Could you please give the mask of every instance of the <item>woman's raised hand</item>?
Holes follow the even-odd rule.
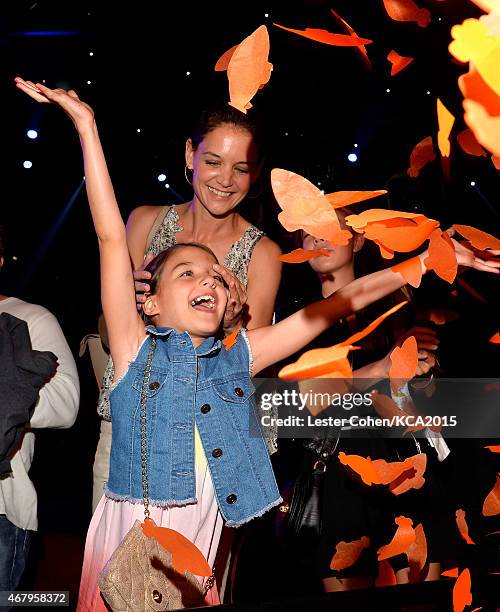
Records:
[[[246,308],[247,297],[246,290],[234,273],[229,270],[225,267],[215,263],[212,268],[223,277],[229,289],[229,297],[226,308],[223,327],[225,332],[230,332],[239,325],[243,325],[247,307]]]
[[[16,87],[27,94],[39,103],[52,103],[60,106],[71,119],[79,133],[83,132],[87,129],[92,127],[94,123],[94,113],[91,107],[86,103],[81,101],[74,90],[66,91],[62,89],[51,89],[42,84],[28,81],[16,76],[15,81]]]

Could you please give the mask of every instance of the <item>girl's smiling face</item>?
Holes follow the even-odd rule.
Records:
[[[196,198],[209,213],[217,217],[225,216],[230,212],[245,198],[252,184],[256,180],[260,168],[257,148],[252,134],[246,130],[230,124],[222,124],[207,133],[197,148],[193,150],[192,141],[188,140],[186,144],[186,161],[187,167],[193,169],[193,176],[192,183]]]

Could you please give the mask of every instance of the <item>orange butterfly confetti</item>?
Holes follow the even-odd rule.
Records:
[[[373,191],[340,191],[324,195],[335,209],[340,208],[386,194],[388,190],[377,190]]]
[[[410,155],[410,166],[407,172],[410,177],[414,178],[418,176],[421,169],[428,163],[436,159],[436,155],[434,151],[432,137],[428,136],[416,144]]]
[[[390,563],[386,560],[379,561],[379,572],[375,582],[375,586],[379,587],[386,586],[392,586],[397,584],[396,576],[392,567]]]
[[[215,71],[226,71],[228,67],[230,61],[234,53],[239,46],[239,43],[225,52],[218,60],[214,68]]]
[[[415,542],[416,536],[412,520],[404,516],[399,516],[395,518],[395,522],[398,526],[397,530],[390,543],[379,548],[378,551],[378,560],[388,559],[397,555],[406,553],[410,546]]]
[[[373,461],[373,465],[383,484],[387,484],[390,492],[394,495],[400,495],[412,489],[420,489],[425,483],[424,473],[427,465],[427,457],[425,453],[420,453],[406,459],[402,462],[386,462],[381,459]]]
[[[500,170],[500,155],[497,155],[499,156],[493,154],[491,158],[491,160],[494,166],[497,170]]]
[[[414,250],[421,246],[424,241],[428,239],[434,230],[440,224],[436,221],[431,219],[423,218],[425,219],[417,223],[410,220],[404,219],[388,220],[381,223],[373,223],[367,226],[364,231],[365,237],[371,240],[376,240],[389,250],[400,252],[409,252]]]
[[[344,27],[351,36],[358,38],[357,34],[351,26],[337,13],[331,8],[330,11],[340,24],[344,26]],[[365,45],[358,45],[357,48],[361,55],[366,65],[370,68],[372,68],[370,59],[369,59]]]
[[[303,177],[295,173],[282,169],[275,168],[271,172],[271,183],[274,195],[282,211],[278,216],[281,225],[289,232],[301,229],[316,237],[325,239],[332,245],[347,245],[352,236],[350,231],[341,229],[339,220],[335,211],[328,200],[315,185]]]
[[[301,355],[297,361],[282,368],[278,374],[279,378],[286,379],[295,379],[325,377],[340,378],[352,378],[352,370],[348,359],[347,358],[348,353],[356,347],[346,346],[334,346],[329,348],[315,349],[308,351]]]
[[[408,303],[406,300],[394,306],[378,317],[372,322],[362,330],[352,335],[346,340],[338,344],[337,346],[344,346],[351,345],[357,342],[365,337],[375,329],[389,316],[393,314]]]
[[[485,499],[483,505],[482,512],[483,516],[494,516],[500,513],[500,475],[497,475],[497,479],[495,485]]]
[[[336,551],[332,558],[330,565],[330,569],[339,571],[353,565],[358,559],[364,548],[367,548],[370,544],[370,539],[364,535],[361,539],[348,542],[340,541],[336,546]]]
[[[486,156],[486,152],[477,141],[473,133],[470,129],[465,129],[457,135],[457,140],[460,146],[464,152],[470,155],[477,156]]]
[[[339,462],[349,467],[360,476],[362,481],[369,486],[373,484],[382,484],[381,480],[376,471],[370,458],[366,458],[361,456],[352,454],[348,456],[342,451],[338,453]]]
[[[450,237],[446,232],[437,229],[431,234],[428,249],[429,256],[423,261],[428,270],[434,270],[439,277],[451,284],[455,280],[458,269],[458,265],[454,247]]]
[[[471,243],[473,247],[479,250],[494,249],[500,249],[500,240],[492,235],[477,229],[471,226],[454,224],[452,227],[467,240]]]
[[[413,62],[415,58],[411,57],[406,57],[399,55],[395,50],[391,50],[386,59],[392,64],[391,69],[391,76],[394,76],[406,68],[407,66]]]
[[[396,265],[391,267],[391,270],[396,273],[400,273],[408,284],[416,288],[420,287],[423,272],[422,271],[422,265],[419,257],[414,257],[404,261]]]
[[[496,116],[491,116],[481,104],[468,99],[463,102],[464,111],[465,109],[464,119],[467,124],[473,131],[478,141],[482,145],[494,155],[493,162],[496,168],[500,154],[500,117]]]
[[[496,344],[500,344],[500,332],[496,332],[489,340],[490,343]]]
[[[455,119],[453,115],[448,110],[438,97],[437,101],[438,131],[438,146],[442,157],[450,157],[450,142],[449,138]]]
[[[466,521],[466,512],[462,509],[457,509],[455,515],[456,523],[459,531],[462,537],[467,544],[475,545],[475,542],[470,538],[468,530],[468,525]]]
[[[471,583],[470,571],[466,568],[461,572],[456,581],[453,588],[453,612],[463,612],[465,606],[472,604]]]
[[[494,453],[500,453],[500,445],[495,445],[497,446],[486,446],[484,447]]]
[[[405,21],[416,22],[421,27],[426,27],[429,23],[431,19],[430,11],[424,8],[420,8],[411,0],[384,0],[384,5],[389,17],[396,21]]]
[[[240,330],[239,328],[238,328],[225,337],[223,341],[223,344],[226,350],[230,350],[236,343],[238,334],[239,334]]]
[[[324,44],[336,46],[351,47],[363,46],[372,43],[373,41],[355,36],[332,33],[324,29],[308,28],[304,30],[293,29],[274,23],[272,24],[287,31]]]
[[[459,77],[458,82],[459,86],[464,98],[477,102],[483,106],[486,112],[493,117],[500,115],[500,98],[487,84],[482,78],[478,71],[474,68],[470,67],[469,72]]]
[[[247,109],[251,108],[251,101],[259,89],[269,81],[271,75],[272,67],[268,60],[269,50],[269,37],[266,26],[262,25],[243,41],[233,50],[227,66],[227,75],[229,83],[230,104],[245,114]],[[223,55],[219,61],[223,66],[226,60]]]
[[[408,415],[409,413],[399,407],[392,398],[386,395],[377,392],[373,392],[372,395],[373,405],[377,413],[383,418],[390,418],[394,416]]]
[[[414,377],[418,366],[418,352],[416,340],[414,336],[408,336],[400,347],[396,347],[390,354],[391,365],[389,371],[389,378],[393,379],[397,381],[396,385],[398,389],[409,380]]]
[[[153,538],[169,552],[172,556],[171,562],[176,571],[182,574],[187,571],[200,576],[210,576],[212,573],[212,569],[198,548],[184,536],[178,532],[168,528],[158,527],[152,519],[145,519],[142,525],[143,532],[145,536]]]
[[[330,255],[330,251],[327,249],[307,250],[302,248],[298,248],[286,254],[283,254],[278,257],[279,260],[286,263],[302,263],[309,260],[322,256],[326,256]]]
[[[457,567],[441,572],[441,575],[446,577],[453,578],[458,578],[459,572],[458,567]]]
[[[378,223],[394,219],[412,219],[416,221],[427,218],[424,215],[416,213],[409,213],[401,211],[396,211],[385,209],[368,209],[359,214],[348,215],[345,220],[347,225],[351,227],[358,232],[363,231],[366,226],[373,223]]]
[[[426,564],[427,556],[427,543],[423,525],[419,523],[415,528],[415,541],[411,544],[406,552],[410,568],[416,567],[420,572]]]

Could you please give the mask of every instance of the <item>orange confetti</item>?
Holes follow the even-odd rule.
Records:
[[[353,565],[358,559],[364,548],[367,548],[370,544],[370,538],[364,536],[360,539],[349,542],[341,541],[336,545],[336,551],[332,558],[330,565],[330,569],[339,571]]]
[[[269,48],[269,38],[266,26],[262,25],[238,45],[232,54],[227,67],[227,75],[229,83],[230,104],[244,113],[252,106],[250,102],[259,89],[270,80],[272,65],[268,62]]]
[[[434,151],[432,137],[428,136],[416,144],[410,155],[410,166],[407,172],[410,177],[414,178],[418,176],[421,169],[428,163],[436,159],[436,155]]]
[[[489,450],[494,453],[500,453],[500,445],[495,445],[497,446],[485,446],[484,448],[488,449]]]
[[[419,257],[414,257],[404,261],[391,267],[391,270],[396,273],[400,273],[408,284],[416,288],[420,287],[422,276],[422,265]]]
[[[187,571],[200,576],[210,576],[212,573],[212,569],[198,548],[184,536],[180,533],[174,530],[157,526],[152,519],[145,519],[142,525],[143,532],[145,536],[153,538],[169,552],[172,556],[171,562],[175,570],[182,574]]]
[[[324,29],[308,28],[304,30],[293,29],[274,23],[272,24],[287,31],[324,44],[336,46],[351,47],[363,46],[372,43],[373,41],[355,36],[332,33]]]
[[[500,475],[497,475],[497,479],[495,485],[485,499],[483,505],[482,512],[483,516],[494,516],[500,513]]]
[[[371,240],[375,239],[385,247],[393,251],[400,252],[410,252],[421,246],[430,236],[439,223],[434,220],[425,218],[417,224],[409,220],[401,219],[397,220],[398,224],[392,223],[389,220],[381,223],[373,223],[368,225],[365,229],[364,233],[365,237]]]
[[[470,571],[466,567],[460,574],[457,579],[453,588],[453,612],[463,612],[465,606],[472,604],[471,583]]]
[[[500,116],[492,116],[488,113],[483,105],[469,99],[464,99],[463,106],[465,111],[464,118],[466,124],[470,127],[479,143],[494,155],[493,163],[496,167],[498,157],[500,157]]]
[[[423,525],[419,523],[415,528],[415,540],[409,547],[406,553],[410,568],[416,567],[420,572],[426,564],[427,556],[427,543]]]
[[[472,244],[472,246],[479,250],[494,249],[500,249],[500,240],[492,235],[470,226],[454,224],[453,228],[467,240]]]
[[[401,462],[386,462],[381,459],[372,462],[382,484],[388,484],[389,491],[394,495],[400,495],[412,489],[420,489],[425,483],[424,473],[427,465],[427,455],[423,452],[408,458]]]
[[[421,27],[425,27],[429,24],[431,17],[430,11],[424,8],[420,8],[411,0],[384,0],[384,6],[390,18],[396,21],[405,21],[416,22]]]
[[[428,249],[429,256],[424,259],[424,264],[428,270],[434,270],[439,277],[451,284],[455,280],[458,269],[458,265],[454,247],[450,237],[446,232],[437,229],[431,234]]]
[[[375,586],[379,587],[386,586],[392,586],[397,584],[397,579],[393,569],[390,563],[386,560],[379,561],[379,572],[375,582]]]
[[[489,340],[490,343],[496,344],[500,344],[500,332],[496,332]]]
[[[393,314],[408,303],[406,300],[405,300],[387,310],[387,311],[378,317],[361,331],[357,332],[351,336],[346,340],[338,344],[337,346],[344,346],[351,345],[357,342],[365,337],[375,329],[389,316]]]
[[[490,116],[495,117],[500,115],[500,97],[488,85],[482,78],[478,71],[471,67],[467,73],[458,78],[458,83],[461,91],[465,99],[471,100],[481,104]]]
[[[458,529],[462,537],[466,543],[474,545],[475,543],[470,537],[468,531],[468,525],[466,521],[466,512],[462,509],[457,509],[455,514],[455,518]]]
[[[286,254],[283,254],[278,257],[279,260],[286,263],[302,263],[309,260],[322,256],[326,256],[330,255],[330,251],[328,249],[306,250],[302,248],[298,248]]]
[[[394,219],[412,219],[416,221],[427,218],[423,215],[418,213],[409,213],[402,211],[396,211],[385,209],[368,209],[359,214],[348,215],[345,219],[346,224],[350,227],[359,232],[364,230],[365,227],[373,223],[378,223]]]
[[[494,153],[491,157],[491,160],[494,166],[497,170],[500,170],[500,155],[495,155]]]
[[[386,194],[388,190],[377,190],[373,191],[340,191],[324,195],[335,209],[343,207]]]
[[[439,129],[438,130],[438,147],[442,157],[450,157],[450,142],[449,138],[455,119],[453,115],[448,110],[438,97],[437,102],[437,112]]]
[[[278,374],[279,378],[288,379],[317,378],[320,377],[343,378],[352,378],[352,370],[347,355],[355,347],[347,346],[335,346],[327,348],[310,350],[301,355],[297,361],[282,368]]]
[[[390,543],[379,548],[378,551],[378,560],[388,559],[397,555],[406,553],[411,545],[415,542],[416,536],[413,526],[413,521],[405,516],[400,516],[395,518],[395,522],[398,526],[397,530]]]
[[[226,71],[228,67],[230,61],[234,53],[239,46],[239,43],[225,52],[218,60],[214,68],[215,71]]]
[[[395,50],[391,50],[386,59],[392,64],[391,69],[391,76],[394,76],[406,68],[410,64],[414,61],[414,57],[406,57],[399,55]]]
[[[358,38],[357,34],[351,26],[337,13],[332,9],[329,10],[337,20],[347,31],[351,36]],[[365,64],[370,68],[372,67],[365,45],[360,45],[356,47],[360,53]]]
[[[271,171],[271,183],[274,195],[282,211],[278,216],[281,225],[290,232],[302,229],[313,236],[327,240],[332,246],[337,245],[342,246],[347,245],[352,236],[350,231],[341,229],[339,220],[335,211],[328,200],[315,185],[300,175],[286,170],[276,168]]]
[[[487,156],[486,152],[477,141],[472,131],[468,128],[460,132],[457,136],[457,140],[460,146],[464,152],[470,155],[477,156]]]
[[[339,462],[349,467],[360,476],[362,481],[369,486],[373,484],[382,484],[380,478],[377,473],[370,458],[366,458],[355,454],[347,455],[342,451],[338,453]]]
[[[239,334],[240,329],[238,328],[225,337],[223,341],[223,344],[226,350],[230,350],[236,343],[238,334]]]
[[[398,381],[398,387],[402,386],[409,380],[414,377],[418,366],[418,352],[416,340],[414,336],[408,336],[400,347],[396,347],[390,354],[391,365],[389,371],[389,378],[394,379]]]
[[[441,575],[446,577],[453,578],[458,578],[459,572],[458,567],[457,567],[441,572]]]

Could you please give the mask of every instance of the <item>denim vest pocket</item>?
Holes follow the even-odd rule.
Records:
[[[216,394],[223,400],[228,402],[242,404],[248,402],[255,392],[255,388],[248,378],[245,380],[245,376],[242,376],[229,381],[214,383],[213,388]]]
[[[149,379],[147,394],[148,399],[153,398],[159,393],[167,381],[168,375],[167,371],[152,367]],[[133,383],[133,388],[140,393],[142,389],[144,377],[144,367],[139,367]]]

